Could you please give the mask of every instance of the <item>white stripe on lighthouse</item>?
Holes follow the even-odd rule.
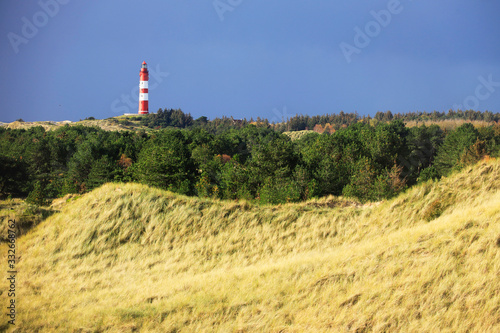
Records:
[[[140,89],[148,89],[148,81],[140,81]]]
[[[140,93],[139,98],[140,101],[148,101],[148,93]]]

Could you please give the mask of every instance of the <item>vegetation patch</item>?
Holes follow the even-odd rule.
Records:
[[[23,276],[17,297],[21,300],[16,324],[21,331],[57,331],[63,328],[69,331],[170,331],[189,332],[202,330],[219,331],[364,331],[499,331],[498,306],[500,299],[498,280],[498,252],[500,229],[500,161],[490,160],[443,178],[416,186],[392,199],[376,204],[363,205],[354,200],[332,197],[314,199],[306,202],[269,205],[185,196],[139,184],[109,183],[68,202],[59,213],[53,214],[17,240],[21,257],[17,265]],[[432,223],[428,223],[422,214],[434,206]],[[1,244],[0,260],[6,260],[6,244]],[[8,281],[0,281],[0,290],[6,290]],[[7,293],[2,292],[0,301],[5,302]],[[440,209],[447,214],[434,215]]]
[[[428,206],[424,212],[423,216],[425,220],[430,221],[431,221],[439,217],[440,217],[444,210],[444,209],[441,199],[440,201],[439,199],[434,201]]]
[[[58,211],[48,206],[42,207],[28,203],[20,199],[8,199],[0,201],[0,242],[6,242],[9,240],[8,235],[8,220],[16,220],[17,235],[18,237],[25,234],[37,225],[50,216]]]

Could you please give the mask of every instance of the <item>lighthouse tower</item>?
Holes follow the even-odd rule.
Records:
[[[145,61],[142,63],[142,67],[140,73],[140,83],[139,104],[139,114],[147,114],[149,113],[148,104],[148,87],[149,73],[148,71],[146,62]]]

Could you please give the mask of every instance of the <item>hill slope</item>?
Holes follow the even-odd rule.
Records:
[[[328,198],[305,203],[276,206],[256,206],[243,202],[222,202],[185,197],[135,184],[108,184],[70,203],[58,214],[52,216],[18,241],[21,258],[18,264],[18,308],[17,327],[24,331],[124,332],[129,331],[186,332],[250,332],[413,331],[471,332],[500,331],[500,161],[489,161],[437,182],[423,184],[392,200],[367,207],[339,198]],[[0,282],[2,304],[8,304],[6,279]],[[0,260],[6,261],[7,250],[3,243]],[[5,324],[9,318],[2,317],[0,324]]]
[[[91,127],[97,127],[107,131],[145,130],[148,131],[150,129],[140,124],[141,115],[135,116],[118,116],[105,119],[81,120],[76,122],[68,121],[61,121],[57,122],[53,121],[36,121],[32,122],[16,121],[9,123],[0,123],[0,127],[3,127],[11,129],[28,129],[34,127],[41,126],[47,131],[55,130],[64,126],[77,126],[79,125]]]

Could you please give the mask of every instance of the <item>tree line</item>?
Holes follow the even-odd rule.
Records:
[[[498,123],[500,120],[500,114],[487,111],[482,112],[471,110],[462,111],[462,110],[443,112],[436,111],[430,112],[413,112],[393,114],[391,111],[377,112],[374,117],[368,115],[362,117],[355,113],[346,113],[341,111],[337,114],[331,114],[317,115],[313,116],[296,114],[295,116],[284,118],[277,122],[270,122],[268,119],[257,117],[257,119],[235,119],[232,117],[224,117],[211,120],[204,116],[194,119],[189,113],[185,113],[179,109],[160,109],[155,113],[149,114],[138,118],[143,126],[154,129],[174,127],[179,128],[202,128],[214,134],[220,133],[232,128],[236,129],[240,129],[251,124],[272,128],[279,132],[312,130],[318,125],[323,126],[331,126],[333,130],[338,130],[359,122],[370,122],[375,125],[379,122],[389,122],[395,120],[400,120],[404,122],[413,121],[418,121],[425,122],[430,121],[435,122],[447,120],[456,120],[494,122]]]
[[[226,118],[217,129],[205,119],[193,120],[190,116],[172,112],[151,117],[159,129],[151,132],[140,131],[110,132],[95,127],[65,126],[53,131],[45,131],[41,126],[25,130],[0,129],[0,191],[2,195],[23,196],[40,206],[48,198],[55,198],[70,193],[84,193],[109,182],[137,182],[183,194],[224,199],[244,199],[273,204],[300,201],[328,195],[341,195],[374,201],[392,197],[416,183],[445,176],[486,156],[498,157],[500,153],[500,125],[478,128],[466,123],[452,131],[445,132],[436,125],[407,128],[401,119],[375,123],[361,119],[339,128],[333,133],[310,133],[294,141],[271,126],[261,126]],[[168,123],[165,129],[155,121]]]

